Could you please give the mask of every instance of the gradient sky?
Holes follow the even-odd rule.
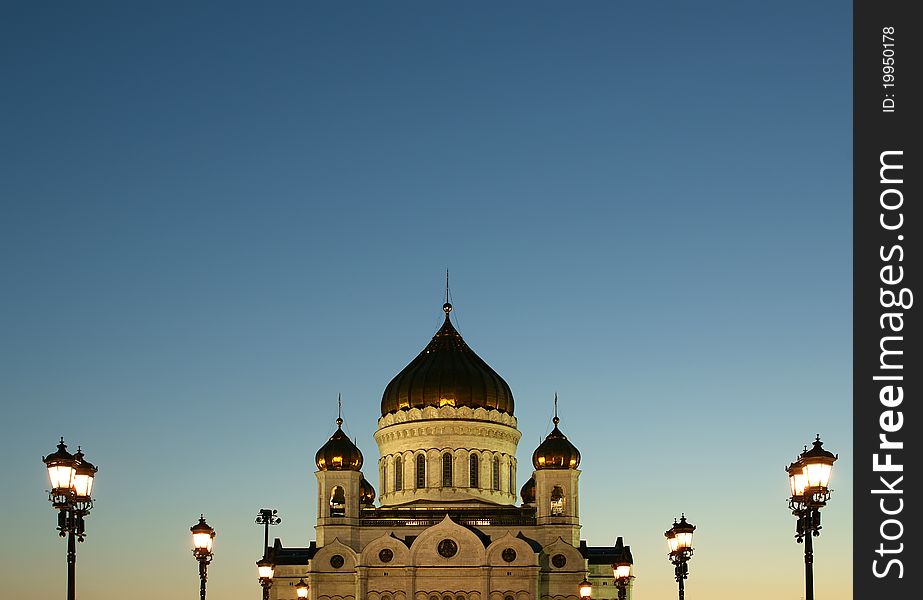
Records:
[[[582,452],[582,536],[592,545],[612,544],[618,535],[634,550],[637,600],[675,597],[663,533],[682,510],[698,528],[687,588],[689,598],[798,600],[803,594],[803,548],[794,541],[784,468],[818,432],[839,457],[815,561],[817,600],[851,598],[851,5],[843,2],[700,2],[123,3],[5,2],[0,7],[0,203],[0,451],[10,469],[0,490],[0,571],[5,597],[50,600],[65,593],[65,543],[56,537],[42,461],[62,435],[100,467],[87,541],[78,548],[78,594],[98,600],[171,598],[192,597],[199,583],[188,530],[202,511],[218,532],[209,593],[228,600],[257,597],[262,531],[253,521],[260,507],[278,508],[284,522],[271,532],[292,547],[314,539],[314,453],[334,429],[337,393],[343,393],[346,430],[357,439],[377,489],[375,430],[381,393],[388,381],[423,348],[440,323],[444,270],[449,267],[458,328],[472,347],[511,384],[521,431],[519,482],[528,479],[531,451],[551,427],[552,395],[559,394],[563,430]]]

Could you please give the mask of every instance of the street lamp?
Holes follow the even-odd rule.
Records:
[[[305,582],[303,578],[300,578],[296,585],[295,584],[296,594],[298,599],[307,599],[308,595],[309,587],[307,582]]]
[[[590,599],[592,596],[592,585],[585,577],[578,585],[579,597],[582,599]]]
[[[621,558],[612,565],[615,582],[618,592],[618,600],[625,600],[628,585],[633,576],[632,573],[632,562],[624,558]]]
[[[207,566],[211,561],[213,554],[212,550],[214,538],[216,534],[215,530],[206,523],[203,513],[200,517],[199,521],[190,528],[193,536],[193,547],[192,551],[199,564],[200,588],[200,599],[205,600],[206,595]]]
[[[805,583],[806,589],[805,600],[814,600],[813,582],[813,537],[819,536],[821,527],[820,522],[820,509],[825,506],[831,495],[828,485],[832,472],[833,463],[837,460],[838,456],[824,449],[818,433],[810,451],[806,448],[795,461],[786,468],[789,477],[791,493],[788,505],[797,519],[795,536],[798,543],[805,542]]]
[[[272,580],[274,572],[274,565],[270,559],[266,556],[265,556],[257,562],[259,581],[263,589],[262,596],[263,600],[269,600],[269,591],[272,586]]]
[[[92,508],[93,503],[91,495],[97,467],[86,460],[79,446],[77,453],[73,455],[69,453],[62,437],[55,452],[42,459],[47,469],[51,486],[48,497],[53,509],[58,510],[58,524],[57,529],[61,537],[67,537],[67,600],[75,600],[75,585],[76,541],[84,542],[85,536],[85,518]]]
[[[669,557],[675,568],[675,578],[678,584],[679,600],[684,600],[684,581],[688,576],[688,562],[693,554],[692,540],[694,531],[696,527],[686,521],[683,513],[678,523],[675,519],[672,527],[664,533],[670,550]]]

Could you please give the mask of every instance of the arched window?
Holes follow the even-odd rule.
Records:
[[[330,516],[332,517],[345,515],[345,490],[340,486],[335,486],[331,492],[331,497],[329,502],[330,508]]]
[[[386,493],[387,489],[387,463],[383,462],[382,466],[382,470],[380,482],[381,482],[381,489],[382,493]]]
[[[513,494],[515,494],[516,488],[514,463],[513,465],[512,459],[509,466],[509,484],[508,491]]]
[[[469,458],[469,487],[474,488],[479,488],[479,462],[477,454],[472,453]]]
[[[426,480],[425,476],[426,472],[425,459],[425,455],[419,454],[416,458],[416,488],[421,489],[426,487]]]
[[[401,457],[396,457],[394,464],[394,487],[395,491],[399,491],[403,489],[403,466]]]
[[[565,501],[563,489],[559,486],[554,486],[551,492],[551,501],[550,503],[551,515],[555,516],[564,514],[565,510]]]
[[[499,491],[500,487],[500,459],[496,455],[493,459],[492,474],[492,478],[493,490]]]
[[[442,456],[442,482],[443,487],[453,487],[453,459],[451,454],[447,453]]]

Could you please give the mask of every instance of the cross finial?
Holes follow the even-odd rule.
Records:
[[[553,422],[556,427],[559,422],[560,420],[557,413],[558,397],[557,392],[555,392],[554,399],[554,415]]]
[[[336,421],[338,428],[342,425],[343,421],[341,414],[342,414],[342,407],[341,394],[338,393],[338,417]]]
[[[445,291],[445,302],[443,306],[443,309],[446,314],[446,319],[449,320],[449,314],[452,310],[452,305],[449,301],[449,297],[450,293],[449,288],[449,272],[446,268]]]

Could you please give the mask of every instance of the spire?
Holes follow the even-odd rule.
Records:
[[[342,407],[341,394],[338,393],[338,417],[336,421],[338,428],[341,428],[343,421],[341,414],[342,414]]]
[[[553,422],[556,428],[560,420],[557,413],[558,397],[557,392],[555,392],[554,399],[554,413]]]
[[[449,314],[453,309],[452,305],[449,301],[450,292],[449,285],[449,272],[446,268],[445,293],[445,302],[443,306],[443,309],[446,314],[446,320],[449,321]]]

